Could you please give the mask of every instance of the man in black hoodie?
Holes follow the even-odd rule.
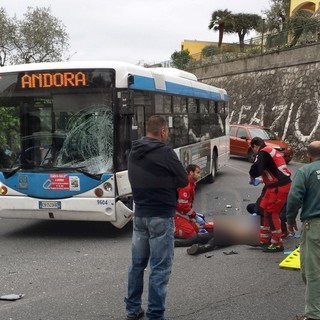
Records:
[[[135,205],[133,224],[132,249],[132,262],[128,274],[128,291],[125,299],[127,316],[127,320],[134,320],[144,318],[144,311],[141,307],[141,298],[143,291],[143,276],[148,263],[150,263],[148,306],[146,313],[147,320],[164,320],[165,303],[167,288],[172,266],[174,247],[174,217],[177,200],[177,188],[186,186],[188,182],[187,173],[174,151],[166,144],[169,132],[166,120],[160,116],[155,115],[149,118],[146,126],[147,136],[133,142],[128,161],[128,173]]]

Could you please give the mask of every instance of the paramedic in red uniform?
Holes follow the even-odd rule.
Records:
[[[193,237],[197,235],[201,227],[205,222],[203,218],[199,216],[196,212],[192,207],[195,195],[195,186],[196,182],[200,177],[200,167],[194,164],[189,164],[186,169],[188,176],[189,182],[187,186],[182,188],[178,188],[178,201],[176,209],[175,218],[175,230],[174,234],[176,238],[185,239]]]
[[[250,178],[251,180],[261,176],[266,188],[266,190],[261,199],[260,206],[263,211],[263,219],[260,231],[260,243],[264,248],[263,252],[279,252],[284,250],[282,238],[281,223],[279,215],[286,201],[291,184],[291,173],[287,167],[285,160],[281,153],[275,149],[266,145],[263,139],[254,136],[250,143],[251,147],[255,154],[257,154],[256,159],[249,171]]]

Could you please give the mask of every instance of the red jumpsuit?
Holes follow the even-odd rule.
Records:
[[[192,207],[194,199],[195,193],[195,182],[193,178],[189,175],[189,183],[186,187],[178,188],[178,201],[176,209],[175,219],[175,229],[174,236],[178,238],[186,239],[195,236],[199,232],[199,228],[195,221],[196,211],[194,211]]]
[[[285,160],[279,151],[267,146],[265,146],[259,150],[255,163],[251,167],[249,172],[250,176],[255,178],[261,175],[265,186],[266,190],[261,199],[260,206],[263,211],[263,219],[260,231],[260,242],[264,244],[273,244],[277,246],[282,246],[283,242],[281,237],[282,233],[281,228],[281,221],[279,215],[286,202],[291,183],[291,178],[290,180],[291,173],[287,167]]]

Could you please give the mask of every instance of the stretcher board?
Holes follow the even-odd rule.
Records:
[[[298,248],[289,254],[279,265],[281,267],[295,269],[300,269],[300,249],[298,246]]]

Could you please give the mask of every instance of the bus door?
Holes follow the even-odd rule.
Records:
[[[135,135],[133,140],[138,139],[146,135],[146,123],[149,117],[153,114],[154,114],[154,108],[153,103],[154,99],[154,95],[149,92],[145,91],[135,91],[134,93],[134,97],[133,101],[134,107],[133,130],[135,130]]]
[[[133,101],[133,92],[130,90],[125,90],[123,91],[119,91],[117,95],[118,99],[118,108],[119,112],[115,114],[114,127],[115,134],[114,137],[115,159],[115,171],[121,171],[127,169],[127,164],[129,152],[131,147],[131,143],[134,135],[133,130],[133,120],[134,116]]]

